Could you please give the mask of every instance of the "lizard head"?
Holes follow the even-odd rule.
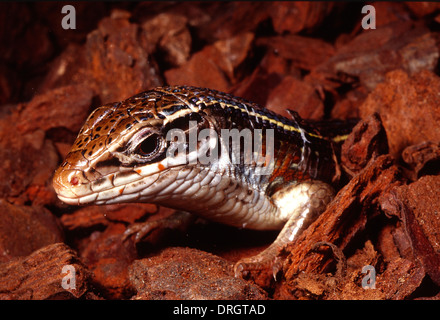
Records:
[[[198,129],[209,126],[205,118],[193,110],[195,106],[179,98],[169,90],[160,91],[161,88],[139,94],[122,102],[108,104],[98,108],[88,117],[65,160],[56,171],[53,180],[54,189],[61,200],[69,204],[83,204],[90,203],[101,204],[140,201],[150,201],[156,199],[162,190],[177,180],[178,176],[183,179],[186,172],[183,161],[170,161],[170,153],[174,154],[178,147],[187,149],[188,145],[184,135],[183,140],[169,138],[169,133],[174,129],[179,129],[187,138],[190,121],[195,121]]]

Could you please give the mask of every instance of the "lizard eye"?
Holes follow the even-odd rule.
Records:
[[[151,134],[146,138],[136,147],[135,152],[137,154],[145,158],[151,158],[155,156],[161,149],[162,143],[161,137],[157,134]]]

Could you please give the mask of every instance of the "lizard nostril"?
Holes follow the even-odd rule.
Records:
[[[73,176],[70,180],[70,184],[74,186],[77,185],[78,185],[79,181],[79,180],[78,178],[74,176],[74,178]]]

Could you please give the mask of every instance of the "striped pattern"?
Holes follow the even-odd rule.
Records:
[[[310,122],[301,119],[295,112],[291,112],[292,119],[285,118],[256,104],[228,94],[209,89],[180,86],[169,86],[143,92],[124,101],[105,105],[95,110],[85,123],[65,160],[54,174],[53,186],[61,200],[69,204],[105,204],[127,202],[149,202],[193,213],[210,220],[234,226],[261,230],[282,229],[274,243],[257,256],[239,261],[234,268],[237,277],[247,264],[260,264],[274,259],[283,245],[291,241],[324,210],[334,194],[331,184],[338,181],[340,174],[339,164],[334,150],[334,143],[344,141],[345,135],[326,137]],[[262,149],[250,152],[258,155],[257,160],[248,164],[245,160],[246,148],[242,148],[240,139],[229,143],[232,130],[253,139],[262,137]],[[179,163],[171,159],[176,146],[183,146],[191,161]],[[258,172],[265,165],[258,160],[265,157],[272,148],[273,169],[264,174]],[[166,138],[172,129],[179,129],[186,140],[181,142]],[[200,139],[204,129],[214,130],[215,135]],[[201,160],[209,149],[209,155],[218,154],[207,162]],[[232,154],[238,149],[237,162],[232,161]],[[273,146],[266,143],[273,132]],[[212,149],[213,144],[221,148]],[[327,127],[327,133],[334,128]]]
[[[219,140],[223,139],[222,130],[227,129],[249,130],[254,134],[258,128],[262,132],[265,140],[267,129],[273,130],[275,139],[274,169],[269,176],[256,174],[255,166],[244,165],[243,163],[233,164],[221,155],[219,160],[206,166],[199,163],[196,166],[200,172],[213,171],[213,181],[224,180],[235,186],[234,192],[226,191],[236,196],[247,193],[252,194],[249,201],[262,201],[260,206],[274,211],[263,201],[268,201],[273,194],[291,184],[312,180],[319,180],[331,184],[338,180],[340,171],[337,159],[334,152],[332,139],[323,137],[316,128],[293,112],[292,119],[288,119],[247,100],[210,89],[181,86],[171,86],[158,88],[138,94],[124,101],[105,105],[95,110],[89,117],[80,132],[68,156],[55,174],[54,185],[60,197],[68,203],[116,203],[126,201],[155,201],[160,197],[168,205],[167,198],[179,202],[173,195],[164,194],[154,188],[157,183],[162,187],[169,183],[164,180],[167,172],[169,177],[174,169],[169,166],[165,152],[170,145],[163,142],[168,131],[175,128],[181,129],[188,135],[188,121],[196,121],[199,131],[205,128],[213,128],[217,133]],[[138,153],[140,148],[158,148],[158,152],[149,158]],[[148,136],[162,142],[160,147],[146,143]],[[252,211],[252,207],[259,207],[254,203],[243,203],[242,207]],[[198,204],[195,200],[193,207],[196,212]],[[191,181],[186,181],[184,185],[191,186]]]

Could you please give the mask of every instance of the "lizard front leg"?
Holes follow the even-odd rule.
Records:
[[[334,191],[332,187],[326,183],[316,180],[310,181],[293,183],[278,191],[272,196],[272,200],[279,210],[280,217],[286,221],[285,225],[274,242],[266,249],[257,255],[239,260],[234,267],[235,277],[241,277],[243,273],[251,270],[260,269],[266,266],[272,266],[274,278],[279,269],[274,263],[282,247],[291,242],[321,214],[334,196]]]

